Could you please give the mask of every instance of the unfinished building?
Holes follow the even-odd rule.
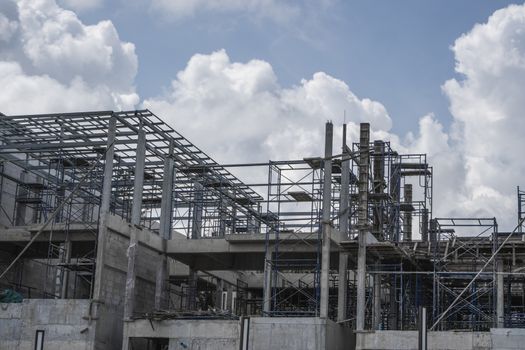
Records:
[[[499,232],[496,218],[436,218],[432,212],[433,171],[424,154],[400,154],[386,141],[370,140],[370,124],[361,123],[359,140],[346,140],[346,125],[343,129],[342,150],[333,150],[333,124],[326,123],[324,154],[319,157],[248,164],[219,164],[148,110],[121,112],[110,111],[0,117],[0,285],[4,291],[0,311],[0,349],[422,349],[519,349],[525,338],[525,249],[522,230],[525,193],[518,188],[518,224],[513,232]],[[232,173],[247,167],[262,174],[263,180],[242,181]]]

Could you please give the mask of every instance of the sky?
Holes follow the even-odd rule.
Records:
[[[0,6],[0,112],[11,114],[110,109],[149,108],[220,162],[265,161],[269,159],[296,159],[321,153],[324,122],[328,119],[341,126],[344,114],[349,125],[350,142],[357,141],[359,122],[371,122],[373,138],[388,139],[400,152],[426,152],[435,168],[434,184],[435,214],[439,216],[496,216],[502,229],[512,229],[516,221],[516,185],[525,185],[522,176],[525,168],[522,159],[525,98],[522,88],[525,82],[525,5],[508,1],[488,0],[399,0],[306,0],[302,1],[270,0],[114,0],[3,0]]]

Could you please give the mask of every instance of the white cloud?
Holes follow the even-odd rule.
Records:
[[[482,215],[496,215],[507,229],[516,222],[516,185],[524,185],[523,176],[525,169],[522,153],[525,148],[525,139],[523,135],[525,124],[525,97],[523,87],[525,83],[525,6],[512,5],[494,13],[486,23],[477,25],[469,32],[457,39],[452,49],[456,58],[456,71],[461,74],[461,78],[447,81],[443,86],[443,90],[450,100],[450,109],[453,115],[457,132],[454,136],[454,141],[465,160],[464,202],[460,204],[464,210]]]
[[[12,28],[10,34],[5,36],[4,46],[0,40],[0,62],[1,68],[0,79],[3,83],[3,93],[0,97],[0,110],[5,113],[19,113],[63,111],[110,108],[132,108],[140,101],[133,85],[138,65],[133,44],[120,41],[116,30],[111,22],[103,21],[93,25],[84,25],[73,12],[61,8],[52,0],[22,0],[15,2],[9,1],[0,6],[0,27]]]
[[[14,34],[18,28],[18,24],[16,21],[12,21],[0,12],[0,41],[8,42]]]
[[[198,145],[222,162],[241,161],[265,161],[269,159],[294,159],[319,155],[322,151],[323,143],[324,121],[331,119],[340,124],[345,110],[354,129],[353,134],[357,136],[357,124],[362,121],[371,121],[377,131],[387,133],[391,126],[391,120],[383,105],[368,99],[360,99],[351,92],[345,83],[324,73],[317,73],[309,80],[302,80],[299,85],[288,88],[281,88],[269,63],[255,59],[246,63],[231,62],[226,52],[222,50],[208,55],[199,54],[192,57],[184,70],[180,72],[164,95],[145,100],[144,105],[162,117]]]
[[[296,18],[300,14],[300,9],[298,5],[292,1],[284,0],[216,0],[212,1],[206,0],[179,0],[175,1],[169,0],[152,0],[151,7],[153,11],[167,18],[178,20],[194,16],[200,13],[212,12],[217,13],[243,13],[258,18],[267,18],[283,23],[292,18]]]

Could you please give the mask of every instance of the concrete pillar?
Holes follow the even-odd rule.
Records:
[[[186,308],[189,310],[196,310],[197,287],[198,278],[197,271],[190,267],[189,271],[188,280],[187,299]]]
[[[370,157],[369,153],[370,131],[370,125],[367,123],[361,123],[360,128],[359,183],[358,227],[359,228],[358,241],[358,260],[357,283],[356,327],[357,332],[364,330],[365,322],[365,316],[366,302],[365,298],[366,278],[366,237],[368,230],[368,193],[369,171]]]
[[[421,225],[421,238],[423,242],[427,242],[428,240],[428,232],[429,226],[428,228],[429,222],[429,213],[428,209],[424,208],[422,212]]]
[[[373,281],[374,285],[373,296],[373,330],[379,330],[381,325],[381,284],[382,276],[375,273]]]
[[[222,309],[222,294],[224,287],[224,281],[221,279],[217,279],[216,284],[216,295],[215,308],[218,310]]]
[[[429,240],[431,245],[435,244],[437,237],[437,220],[435,219],[430,219],[429,230]]]
[[[325,144],[324,170],[323,193],[322,222],[322,245],[321,266],[320,289],[320,318],[328,318],[329,284],[330,260],[331,232],[332,225],[331,222],[331,191],[332,169],[332,162],[333,132],[333,126],[331,122],[326,123]]]
[[[496,282],[497,286],[496,305],[497,328],[504,328],[504,274],[503,276],[504,269],[504,265],[502,259],[497,262],[497,278]]]
[[[135,264],[138,251],[137,231],[140,224],[141,217],[142,201],[145,161],[146,139],[144,129],[143,131],[142,122],[138,133],[138,139],[136,153],[136,160],[134,176],[134,188],[132,204],[132,209],[130,235],[129,245],[127,254],[128,256],[128,262],[126,280],[124,311],[124,318],[129,319],[133,316],[135,300],[135,287],[136,277]]]
[[[399,218],[400,213],[399,210],[400,193],[401,177],[401,167],[399,163],[392,163],[390,170],[390,195],[394,204],[390,210],[390,222],[394,223],[390,232],[390,239],[394,241],[399,241]]]
[[[70,273],[69,268],[65,265],[62,269],[62,275],[63,273],[62,279],[60,297],[64,299],[69,297],[68,296],[69,279]],[[66,264],[69,264],[71,260],[71,254],[72,244],[71,239],[69,235],[67,235],[65,241],[62,246],[63,248],[63,255],[61,260]]]
[[[228,207],[226,199],[221,199],[220,203],[219,212],[219,225],[218,236],[220,237],[224,237],[226,233],[226,222],[228,218],[227,207]]]
[[[160,310],[167,307],[167,301],[168,299],[166,293],[166,282],[169,276],[169,272],[168,261],[165,254],[162,254],[160,257],[157,269],[156,277],[155,292],[155,304],[154,306],[156,310]],[[162,248],[165,253],[166,249],[166,240],[162,240],[163,246]]]
[[[155,309],[159,310],[166,306],[167,297],[166,296],[166,281],[168,277],[168,261],[165,254],[166,250],[167,240],[171,238],[171,230],[173,203],[174,160],[173,158],[174,146],[173,140],[170,140],[169,150],[164,162],[163,183],[162,187],[161,208],[159,234],[163,241],[162,247],[163,251],[159,259],[159,263],[156,276],[155,303]]]
[[[341,187],[339,208],[341,241],[349,239],[349,187],[350,161],[348,157],[346,137],[347,125],[343,124],[343,134],[342,151],[343,157],[341,165]],[[348,253],[346,252],[340,251],[339,255],[338,302],[337,321],[340,322],[345,321],[347,312],[346,308],[347,302],[347,288],[348,282],[347,278],[348,262]]]
[[[375,206],[373,212],[373,227],[372,232],[378,239],[382,239],[384,237],[383,226],[383,207],[381,204],[381,198],[380,194],[384,192],[385,187],[384,174],[384,160],[385,146],[383,141],[374,141],[373,182],[373,191],[376,195],[376,201]]]
[[[197,239],[201,238],[202,232],[203,208],[203,194],[204,188],[202,184],[196,181],[195,180],[194,187],[194,197],[192,206],[193,208],[191,235],[191,239]]]
[[[410,184],[405,184],[404,189],[404,201],[406,205],[407,203],[407,208],[404,212],[404,221],[403,219],[404,227],[404,241],[408,242],[412,241],[412,213],[408,206],[409,204],[411,207],[412,199],[412,185]]]
[[[104,259],[107,235],[107,220],[110,210],[113,169],[114,154],[116,131],[116,116],[110,116],[108,127],[107,146],[105,157],[105,164],[101,199],[100,210],[99,227],[97,239],[96,266],[93,299],[100,300],[102,296],[102,270],[104,266]]]
[[[271,310],[271,291],[272,287],[271,282],[272,278],[272,251],[270,246],[268,245],[266,249],[265,258],[264,269],[263,304],[263,315],[267,315]]]
[[[399,305],[397,301],[396,275],[392,274],[390,277],[389,300],[389,330],[397,330],[398,322],[398,307]]]
[[[167,240],[171,238],[171,225],[172,221],[173,199],[173,191],[174,171],[175,171],[173,155],[174,147],[173,141],[171,139],[169,149],[164,162],[163,181],[162,190],[161,205],[160,224],[159,233],[162,238]]]

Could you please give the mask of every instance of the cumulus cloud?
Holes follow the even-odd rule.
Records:
[[[254,60],[244,63],[232,62],[223,49],[208,55],[199,54],[192,57],[185,68],[180,72],[164,95],[144,100],[144,106],[153,110],[189,138],[222,162],[241,161],[265,161],[269,159],[298,159],[308,156],[317,156],[322,152],[325,120],[342,121],[345,110],[353,133],[357,135],[358,122],[371,121],[377,132],[388,133],[392,122],[384,106],[378,102],[367,99],[358,99],[344,82],[324,73],[318,73],[290,88],[281,88],[270,64],[259,60]]]
[[[266,18],[274,20],[278,22],[284,22],[298,16],[300,9],[298,5],[292,1],[268,0],[219,0],[215,1],[201,0],[180,0],[176,1],[166,0],[152,0],[151,7],[154,12],[159,13],[166,18],[178,20],[194,16],[199,13],[213,12],[216,13],[242,13],[259,18]]]
[[[525,149],[525,139],[522,132],[525,126],[525,97],[523,91],[525,80],[525,5],[512,5],[493,13],[485,24],[478,24],[469,32],[457,39],[452,48],[456,59],[456,70],[462,77],[447,81],[443,86],[443,90],[450,100],[450,109],[454,119],[454,127],[457,131],[453,137],[458,150],[462,153],[465,163],[464,193],[465,199],[460,205],[465,210],[481,215],[497,215],[508,229],[516,220],[516,185],[523,184],[523,176],[525,169],[521,150]]]
[[[87,109],[132,108],[138,103],[139,99],[133,86],[138,64],[133,44],[121,41],[116,30],[111,22],[103,21],[93,25],[86,25],[81,22],[74,12],[59,7],[54,0],[21,0],[4,2],[0,7],[0,28],[4,28],[0,37],[0,78],[4,92],[0,97],[0,108],[3,113],[16,113],[66,111]]]

